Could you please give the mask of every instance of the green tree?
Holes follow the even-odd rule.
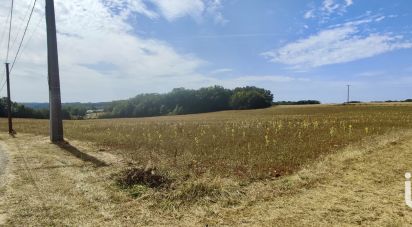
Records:
[[[254,87],[246,87],[242,88],[236,88],[234,91],[232,96],[230,100],[230,106],[234,109],[251,109],[266,108],[271,106],[272,104],[273,99],[273,95],[271,91],[260,88]]]

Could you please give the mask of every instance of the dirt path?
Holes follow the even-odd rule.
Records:
[[[327,157],[322,161],[306,168],[295,175],[271,181],[256,183],[245,186],[237,185],[238,197],[234,203],[222,205],[218,202],[204,205],[195,205],[183,210],[171,210],[165,211],[153,208],[154,201],[147,199],[135,199],[125,192],[118,189],[113,183],[113,174],[126,165],[118,158],[108,153],[94,150],[81,143],[73,143],[74,147],[64,149],[49,143],[47,138],[37,136],[19,135],[14,140],[0,133],[0,138],[9,155],[9,166],[7,172],[8,183],[0,192],[0,220],[0,224],[12,225],[55,226],[67,225],[72,226],[152,226],[167,225],[200,226],[204,225],[253,226],[329,225],[341,226],[362,225],[389,226],[406,225],[412,223],[412,210],[403,203],[404,172],[412,169],[412,133],[407,133],[377,138],[360,146],[352,147]],[[97,161],[104,161],[108,166],[101,165]]]
[[[5,179],[4,175],[6,170],[6,166],[8,162],[8,160],[5,152],[3,147],[2,146],[1,142],[0,144],[0,198],[4,195],[4,191]],[[6,221],[6,213],[4,210],[0,209],[0,225],[4,224]],[[0,201],[0,207],[2,202],[3,201]]]
[[[6,154],[4,151],[4,149],[1,145],[0,143],[0,180],[2,176],[5,172],[6,167],[7,163],[7,159]],[[0,181],[0,187],[2,183],[5,183],[2,181]]]

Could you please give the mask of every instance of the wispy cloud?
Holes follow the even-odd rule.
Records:
[[[229,20],[225,19],[221,11],[223,7],[221,0],[149,0],[156,5],[161,15],[167,20],[172,22],[181,17],[190,16],[194,18],[195,20],[200,21],[203,16],[210,16],[214,21],[217,24],[225,25]]]
[[[390,33],[375,33],[365,34],[359,25],[376,21],[372,19],[370,20],[363,20],[348,22],[337,27],[323,30],[318,33],[307,38],[301,39],[286,45],[278,49],[263,53],[270,61],[290,65],[296,68],[310,68],[333,64],[343,63],[371,57],[384,53],[400,49],[412,48],[412,41],[406,40],[401,36]]]
[[[159,16],[157,13],[149,9],[145,3],[141,0],[111,0],[109,1],[102,1],[102,2],[106,8],[107,7],[113,13],[124,17],[128,17],[129,16],[133,13],[138,13],[146,16],[152,19],[158,18]]]
[[[224,17],[222,13],[223,5],[221,0],[210,0],[206,2],[207,9],[206,7],[206,11],[208,15],[209,14],[213,19],[216,24],[226,25],[229,21]]]
[[[233,69],[229,68],[220,68],[222,69],[217,69],[210,72],[212,74],[221,74],[226,73],[233,72]]]
[[[159,9],[159,10],[164,17],[169,21],[173,21],[181,17],[187,16],[187,15],[191,16],[195,18],[200,18],[202,14],[205,9],[205,5],[203,1],[201,0],[151,0]]]
[[[315,16],[315,9],[311,9],[307,11],[306,11],[304,15],[304,18],[307,19],[314,18]]]
[[[353,4],[353,0],[345,0],[346,4],[346,6],[351,6]]]
[[[303,17],[306,19],[317,18],[322,20],[322,21],[327,19],[333,14],[342,14],[347,11],[347,8],[354,4],[352,0],[323,0],[320,6],[313,6],[308,10],[304,13]]]
[[[244,76],[233,79],[236,81],[241,81],[246,83],[247,84],[249,82],[283,82],[302,81],[307,81],[310,79],[302,78],[297,78],[288,76],[270,75],[258,75],[254,76]]]
[[[357,76],[362,77],[368,78],[373,77],[381,76],[385,74],[385,72],[381,71],[366,71],[368,72],[364,72],[357,74]]]

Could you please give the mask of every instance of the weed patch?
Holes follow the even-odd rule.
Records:
[[[161,188],[168,187],[172,181],[172,180],[165,176],[157,173],[153,170],[148,170],[141,168],[130,168],[120,173],[117,179],[117,182],[121,187],[139,189],[140,192],[142,188],[141,186],[145,186],[151,188]]]

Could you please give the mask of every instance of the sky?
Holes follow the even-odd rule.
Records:
[[[363,101],[384,100],[400,100],[412,97],[412,0],[387,1],[375,0],[321,0],[313,1],[291,0],[72,0],[55,0],[56,17],[62,99],[63,102],[93,102],[126,99],[141,93],[165,93],[177,87],[196,88],[219,85],[229,88],[244,86],[256,86],[271,90],[275,100],[302,100],[313,99],[328,103],[338,103],[346,101],[347,84],[351,85],[351,100]],[[48,102],[46,29],[44,15],[45,0],[38,0],[35,10],[22,46],[22,50],[11,73],[12,100],[20,102]],[[15,0],[14,15],[12,26],[9,63],[15,57],[33,0]],[[6,60],[9,15],[11,0],[0,0],[0,59],[3,64]],[[1,66],[0,83],[4,80],[4,70]],[[0,95],[5,96],[5,88]]]

